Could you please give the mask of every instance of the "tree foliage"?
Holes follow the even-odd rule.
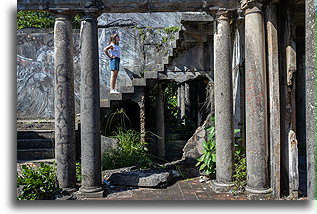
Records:
[[[54,28],[54,18],[53,14],[50,13],[45,11],[18,11],[17,14],[17,29],[30,28]],[[77,15],[72,18],[72,27],[77,29],[80,28],[80,17]]]

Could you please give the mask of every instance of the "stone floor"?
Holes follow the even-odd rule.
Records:
[[[241,194],[236,196],[230,193],[216,193],[212,190],[208,181],[201,181],[202,179],[198,177],[189,179],[183,180],[178,181],[174,184],[168,187],[159,189],[147,188],[127,188],[115,187],[107,189],[108,193],[107,197],[103,198],[97,198],[83,199],[86,200],[247,200],[246,196]]]

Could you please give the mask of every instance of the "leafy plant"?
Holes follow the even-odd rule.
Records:
[[[17,176],[17,187],[21,189],[21,194],[16,198],[19,200],[34,200],[49,199],[53,195],[59,192],[61,190],[57,186],[55,170],[55,166],[48,165],[41,162],[38,168],[22,165],[22,174]]]
[[[154,163],[148,154],[148,150],[146,146],[147,144],[146,142],[142,142],[140,138],[140,133],[136,131],[131,129],[127,130],[120,127],[115,133],[112,137],[118,140],[118,148],[107,152],[103,154],[102,162],[103,170],[112,169],[131,166],[135,165],[140,168],[146,168],[152,165]]]
[[[17,29],[28,28],[26,27],[45,28],[54,28],[54,19],[53,15],[45,11],[18,11],[17,14]],[[80,17],[81,16],[77,15],[72,18],[72,27],[78,29],[80,28]]]
[[[206,174],[206,175],[210,176],[210,175],[215,173],[216,161],[216,157],[215,132],[215,128],[214,126],[210,126],[205,129],[206,130],[209,132],[208,135],[208,139],[207,143],[205,140],[202,144],[204,149],[203,154],[200,158],[197,159],[198,162],[197,162],[196,166],[199,166],[199,170]]]
[[[246,175],[247,177],[246,168],[246,158],[244,148],[240,146],[237,146],[236,149],[235,154],[234,171],[233,178],[235,186],[234,190],[243,191],[245,186],[246,186]]]
[[[180,30],[180,26],[169,26],[171,27],[167,27],[163,28],[163,30],[165,33],[170,34],[172,33],[173,34],[179,31]]]
[[[241,138],[239,137],[235,137],[235,144],[234,163],[234,167],[233,180],[235,185],[234,190],[237,191],[243,191],[246,185],[247,172],[246,171],[246,156],[245,149],[242,145],[241,147]],[[234,132],[235,134],[240,132],[240,130],[239,129],[235,129]]]
[[[77,183],[81,183],[81,163],[80,162],[76,162],[76,181]]]

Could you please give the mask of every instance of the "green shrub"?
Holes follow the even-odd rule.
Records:
[[[210,126],[205,129],[206,130],[210,133],[208,135],[208,139],[207,143],[205,140],[202,144],[204,149],[203,154],[200,158],[197,159],[198,162],[197,162],[196,166],[199,166],[199,170],[201,171],[208,176],[215,174],[216,160],[216,155],[215,132],[215,128],[214,126]]]
[[[239,137],[235,137],[235,144],[234,163],[234,167],[233,180],[235,185],[234,190],[237,191],[244,191],[244,189],[246,185],[247,174],[246,169],[246,154],[245,149],[242,145],[241,147],[241,138]],[[236,128],[235,133],[241,132],[239,131],[241,130],[237,129]]]
[[[77,183],[81,183],[81,163],[80,162],[76,162],[76,181]]]
[[[17,14],[17,29],[28,28],[26,27],[43,28],[54,28],[54,23],[55,21],[53,15],[47,12],[43,11],[18,11]],[[80,17],[81,16],[77,15],[72,18],[72,27],[78,29],[80,28]]]
[[[54,19],[52,15],[50,13],[42,11],[18,11],[17,14],[17,29],[20,29],[28,27],[45,28],[53,28],[54,26]]]
[[[48,199],[52,196],[60,191],[60,190],[57,186],[55,170],[55,166],[48,165],[40,162],[40,166],[37,168],[32,167],[23,165],[22,168],[22,174],[17,176],[17,188],[21,187],[21,192],[17,199],[20,200],[35,200]]]
[[[246,158],[244,148],[240,146],[238,146],[236,147],[235,156],[234,171],[233,178],[235,186],[234,190],[243,191],[246,185],[246,179],[247,175],[246,170]]]
[[[103,154],[102,161],[103,170],[120,168],[123,167],[133,166],[135,165],[140,168],[145,168],[149,167],[153,164],[152,160],[149,156],[147,146],[146,148],[147,143],[141,141],[140,137],[140,133],[132,129],[126,130],[122,128],[118,128],[118,129],[112,137],[118,140],[118,149],[112,150],[107,152]]]

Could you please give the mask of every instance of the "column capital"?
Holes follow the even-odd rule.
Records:
[[[98,11],[81,11],[83,12],[79,13],[80,17],[80,20],[83,21],[93,21],[97,20],[97,18],[99,15]]]
[[[63,9],[58,9],[54,10],[50,10],[50,11],[53,15],[55,18],[56,19],[68,19],[72,18],[75,14],[75,12],[71,10]]]
[[[80,15],[82,20],[90,19],[94,19],[98,17],[98,16],[102,14],[102,12],[101,12],[104,7],[103,2],[99,0],[95,0],[97,1],[90,1],[85,4],[83,8],[77,11]]]
[[[222,11],[218,11],[214,13],[215,15],[215,19],[218,20],[226,20],[230,19],[230,18],[232,14],[232,13],[231,11],[223,10]]]
[[[262,12],[263,7],[266,1],[264,0],[241,0],[241,9],[244,10],[245,15],[249,14],[250,13],[258,12]]]

